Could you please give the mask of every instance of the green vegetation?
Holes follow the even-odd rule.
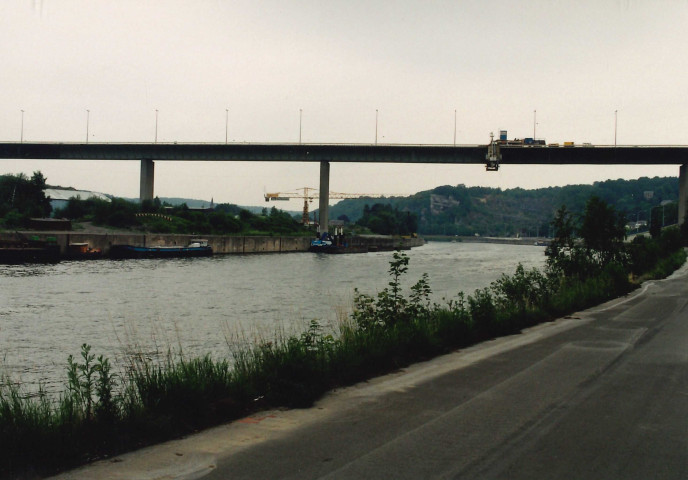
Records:
[[[157,199],[139,204],[116,198],[110,202],[94,198],[86,200],[72,197],[64,208],[56,211],[55,216],[70,219],[74,221],[90,221],[96,225],[160,233],[181,234],[213,234],[222,235],[233,234],[256,235],[306,235],[311,233],[290,215],[273,207],[270,211],[264,208],[262,214],[255,214],[234,205],[220,204],[212,210],[192,210],[184,204],[176,206],[166,205]]]
[[[196,234],[289,235],[308,235],[312,233],[289,214],[273,207],[270,211],[263,209],[261,213],[257,214],[230,204],[221,204],[212,209],[191,209],[184,204],[175,206],[164,203],[157,199],[141,203],[113,197],[110,201],[94,198],[84,200],[77,198],[70,198],[65,207],[52,213],[54,217],[67,218],[75,222],[91,222],[96,225],[120,229],[126,229],[158,233]],[[22,175],[0,175],[0,228],[14,229],[27,227],[29,218],[49,216],[51,212],[50,199],[45,197],[46,179],[41,172],[35,172],[31,178]]]
[[[408,211],[402,211],[387,204],[376,203],[371,207],[367,204],[364,206],[363,215],[356,223],[360,226],[367,228],[373,233],[385,235],[409,235],[418,231],[418,223],[417,216]]]
[[[643,178],[635,180],[612,180],[586,185],[575,185],[527,190],[519,188],[505,190],[485,187],[443,186],[406,197],[394,197],[386,199],[382,202],[401,212],[410,212],[418,217],[418,233],[424,235],[455,235],[472,236],[477,233],[482,236],[554,236],[550,224],[558,206],[566,204],[570,211],[582,215],[588,198],[595,195],[621,213],[634,225],[637,221],[644,231],[653,222],[659,226],[675,224],[678,220],[678,183],[676,178]],[[330,214],[333,219],[344,215],[354,222],[361,218],[364,206],[371,203],[371,198],[346,199],[331,207]]]
[[[30,179],[23,174],[15,175],[0,175],[0,227],[11,228],[20,228],[26,226],[31,217],[43,217],[49,215],[51,209],[49,201],[45,196],[43,191],[46,187],[46,178],[39,172],[34,172]]]
[[[665,230],[658,239],[644,238],[628,245],[619,241],[621,218],[614,209],[596,197],[588,200],[583,218],[578,223],[564,207],[559,210],[554,225],[557,240],[547,251],[547,265],[544,272],[524,269],[520,264],[512,276],[504,275],[489,286],[468,296],[462,293],[440,305],[432,302],[428,276],[424,273],[406,296],[401,288],[401,280],[408,270],[409,256],[396,251],[390,263],[388,287],[374,296],[356,291],[352,315],[335,334],[326,333],[315,319],[303,334],[283,337],[233,351],[229,359],[215,360],[208,357],[189,359],[169,354],[165,362],[156,363],[142,355],[132,356],[122,374],[114,374],[108,359],[92,354],[89,345],[83,345],[80,360],[68,358],[66,390],[56,401],[43,392],[30,397],[6,378],[0,390],[0,475],[52,472],[97,458],[184,434],[265,408],[308,406],[327,390],[385,373],[415,362],[493,337],[516,333],[525,328],[624,294],[636,287],[639,279],[664,276],[685,262],[685,237],[676,229]]]
[[[443,186],[406,197],[393,197],[380,200],[365,198],[343,200],[330,208],[330,217],[355,222],[347,232],[394,234],[411,234],[453,236],[457,235],[506,236],[554,236],[550,223],[556,213],[554,205],[565,205],[576,215],[582,216],[588,198],[594,195],[627,217],[634,230],[649,230],[656,238],[663,226],[678,222],[678,183],[675,178],[643,178],[635,180],[611,180],[588,185],[576,185],[528,190],[518,188],[505,190],[483,187]],[[220,204],[212,211],[199,209],[163,202],[156,198],[153,202],[140,203],[121,199],[111,201],[72,199],[64,209],[54,212],[54,216],[69,218],[75,222],[90,222],[106,227],[162,233],[262,235],[310,235],[309,231],[289,214],[275,209],[254,213],[231,204]],[[49,201],[42,193],[46,180],[40,172],[35,172],[30,179],[23,175],[0,175],[0,228],[14,229],[26,226],[28,218],[47,216],[50,211]]]

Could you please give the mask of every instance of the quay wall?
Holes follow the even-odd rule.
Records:
[[[483,243],[514,245],[527,245],[548,246],[552,239],[541,237],[523,237],[517,238],[509,237],[457,236],[433,235],[429,235],[425,237],[427,241],[447,242]]]
[[[413,238],[395,237],[376,235],[363,235],[361,236],[357,236],[347,237],[347,243],[353,247],[366,247],[370,251],[391,251],[397,249],[397,248],[406,249],[423,245],[426,242],[421,238]]]
[[[151,233],[144,234],[128,233],[96,233],[55,231],[51,232],[22,231],[24,232],[0,232],[0,241],[7,241],[16,240],[21,236],[29,238],[37,236],[41,240],[51,237],[55,238],[63,255],[67,252],[69,244],[78,243],[87,243],[92,249],[101,249],[104,255],[108,254],[112,245],[162,246],[181,246],[188,245],[192,239],[199,238],[207,239],[215,254],[283,253],[288,252],[307,252],[312,238],[308,237],[264,236],[236,236],[161,234]],[[392,250],[400,246],[406,249],[424,244],[423,239],[415,238],[404,239],[400,238],[371,236],[357,237],[348,237],[348,241],[353,245],[362,246],[368,246],[371,251]]]
[[[521,238],[513,238],[491,237],[484,237],[467,236],[463,237],[458,237],[458,241],[469,243],[489,243],[513,245],[532,245],[545,246],[549,244],[551,240],[544,238],[529,237]]]

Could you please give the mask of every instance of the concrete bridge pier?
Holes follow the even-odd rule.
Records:
[[[153,200],[154,196],[154,163],[152,159],[141,159],[140,182],[140,201],[149,200]]]
[[[319,232],[321,233],[328,232],[329,216],[329,186],[330,164],[328,161],[320,161],[320,168],[319,215]]]
[[[683,224],[685,220],[686,210],[686,203],[687,201],[686,194],[688,191],[688,164],[684,164],[680,166],[679,173],[679,200],[678,213],[679,217],[678,220],[679,225]]]

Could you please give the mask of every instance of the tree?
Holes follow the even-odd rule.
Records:
[[[575,233],[576,229],[573,215],[564,204],[556,213],[552,225],[554,232],[554,237],[545,250],[545,254],[547,258],[546,263],[548,272],[553,275],[573,276],[578,274],[577,261],[579,254],[575,241]]]
[[[582,279],[588,278],[596,274],[606,267],[611,263],[624,264],[628,261],[628,255],[623,242],[625,235],[625,217],[598,197],[592,195],[586,203],[585,212],[578,228],[573,215],[563,206],[558,210],[552,225],[555,231],[555,237],[546,249],[548,273],[552,276],[575,277]],[[576,232],[580,237],[579,241],[575,238]]]
[[[603,265],[612,261],[621,261],[625,255],[623,243],[626,235],[625,226],[626,221],[624,215],[618,212],[611,206],[596,196],[592,196],[586,204],[585,211],[580,231],[580,235],[583,239],[589,255],[595,258],[599,264]]]
[[[44,217],[49,215],[51,211],[50,200],[45,195],[46,179],[40,171],[35,171],[30,179],[24,174],[0,176],[0,216],[12,220],[7,224],[15,227],[25,224],[29,217]]]
[[[363,211],[363,216],[358,220],[357,224],[368,228],[375,233],[386,235],[405,235],[413,233],[417,231],[418,222],[416,214],[406,211],[399,211],[398,207],[393,208],[390,204],[377,203],[370,207],[366,204]]]
[[[44,191],[46,187],[46,177],[39,171],[35,171],[29,181],[27,194],[30,205],[29,210],[31,216],[42,217],[49,216],[51,211],[50,199],[46,197]]]

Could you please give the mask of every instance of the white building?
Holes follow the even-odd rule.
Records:
[[[96,192],[66,189],[60,189],[48,188],[44,190],[44,194],[49,198],[53,212],[57,209],[66,207],[67,203],[70,198],[79,198],[82,200],[86,200],[92,198],[97,198],[109,202],[111,201],[110,197],[104,194]]]

